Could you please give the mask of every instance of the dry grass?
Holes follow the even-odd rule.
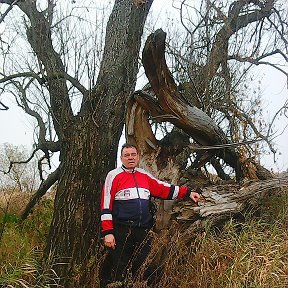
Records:
[[[53,201],[47,198],[43,199],[39,205],[35,206],[32,213],[24,223],[20,223],[19,217],[29,200],[29,195],[23,194],[12,191],[7,191],[1,194],[0,211],[0,287],[45,287],[43,286],[37,286],[38,279],[42,277],[39,273],[40,269],[40,261],[48,232],[49,227],[52,216]]]
[[[30,199],[33,194],[34,193],[26,193],[20,192],[16,189],[10,188],[12,189],[4,189],[0,190],[0,216],[6,213],[18,215],[19,217],[24,210]],[[55,192],[49,192],[42,198],[46,200],[48,200],[47,199],[52,201],[53,200],[55,196]]]
[[[20,215],[23,210],[29,201],[29,200],[32,195],[33,194],[27,193],[21,193],[14,189],[10,189],[8,190],[4,190],[0,191],[0,215],[2,215],[5,213]]]
[[[149,287],[158,288],[219,288],[223,287],[228,288],[281,288],[288,287],[288,193],[281,196],[274,196],[264,202],[258,217],[245,215],[245,222],[240,223],[233,220],[226,224],[221,231],[210,229],[208,223],[206,231],[195,239],[194,235],[189,235],[178,230],[162,231],[161,235],[156,235],[153,251],[147,261],[150,265],[154,265],[155,271],[155,282]],[[6,219],[5,228],[0,244],[0,287],[50,287],[40,283],[45,277],[39,265],[39,260],[44,247],[53,208],[52,201],[46,199],[40,203],[24,224],[19,225],[16,216],[9,211],[11,217]],[[125,288],[148,288],[147,282],[141,280],[141,276],[137,279],[133,279]],[[0,226],[4,219],[2,214]]]
[[[264,204],[261,212],[259,218],[251,217],[251,215],[246,215],[245,223],[240,223],[232,220],[220,231],[214,231],[209,229],[195,240],[189,240],[189,235],[184,235],[179,230],[168,239],[168,235],[163,235],[161,239],[157,239],[159,249],[166,253],[161,265],[157,268],[162,271],[162,275],[152,287],[178,288],[216,288],[220,287],[233,288],[245,287],[262,288],[280,288],[288,287],[288,194],[283,196],[272,197]]]

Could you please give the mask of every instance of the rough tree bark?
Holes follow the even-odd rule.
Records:
[[[134,90],[138,68],[138,59],[144,23],[153,0],[135,4],[130,0],[116,0],[107,25],[104,52],[96,85],[90,92],[66,72],[60,56],[54,49],[51,34],[51,24],[45,13],[37,10],[35,1],[19,1],[15,4],[24,12],[30,21],[27,25],[27,38],[45,73],[40,77],[43,85],[48,88],[54,125],[60,143],[60,169],[57,173],[58,183],[54,207],[54,213],[45,253],[45,261],[51,259],[54,270],[60,278],[60,283],[66,287],[97,287],[98,280],[96,271],[99,265],[97,255],[99,240],[100,195],[103,182],[108,171],[115,167],[118,144],[123,127],[125,106],[127,100]],[[77,87],[83,98],[80,111],[77,115],[73,115],[69,95],[67,80]],[[10,5],[10,1],[1,1]]]
[[[45,253],[46,261],[52,259],[53,267],[65,287],[97,287],[98,281],[96,271],[98,266],[99,238],[99,202],[102,185],[107,172],[114,167],[119,139],[122,131],[126,103],[134,90],[138,68],[137,62],[144,23],[153,0],[116,0],[107,25],[105,46],[99,74],[96,85],[90,90],[85,89],[76,79],[68,75],[61,58],[52,45],[51,27],[46,15],[36,9],[36,1],[32,0],[22,1],[0,0],[1,3],[17,5],[27,16],[30,21],[27,25],[27,38],[44,72],[41,76],[35,74],[35,79],[42,85],[48,88],[55,130],[59,139],[61,165],[55,176],[58,180],[58,185],[55,202],[55,210]],[[127,126],[127,139],[138,145],[141,156],[141,166],[152,172],[156,176],[170,182],[178,182],[190,150],[186,149],[189,145],[188,135],[200,145],[230,144],[224,134],[204,112],[189,103],[178,90],[165,62],[165,33],[159,29],[148,38],[143,53],[143,62],[146,74],[151,84],[153,93],[138,92],[128,101]],[[256,196],[269,190],[269,185],[277,183],[272,181],[262,189],[260,185],[249,189],[241,188],[237,197],[238,186],[234,186],[235,193],[226,193],[218,187],[204,189],[203,201],[196,207],[187,206],[183,203],[175,206],[173,217],[179,220],[196,221],[206,218],[217,219],[241,212],[242,208]],[[227,40],[238,29],[269,14],[263,7],[263,14],[255,13],[241,17],[243,22],[236,21],[240,10],[239,5],[256,1],[236,1],[230,12],[232,21],[228,23],[231,29],[221,30],[210,55],[207,65],[202,68],[202,78],[209,74],[207,84],[227,56],[220,51],[227,49]],[[214,155],[222,159],[235,169],[238,181],[246,175],[236,151],[229,146],[219,150],[210,150],[203,155],[198,167]],[[157,140],[152,132],[149,122],[151,116],[160,121],[169,121],[187,133],[175,131],[161,141]],[[74,116],[71,106],[67,81],[71,82],[83,96],[80,112]],[[261,193],[254,192],[260,189]]]

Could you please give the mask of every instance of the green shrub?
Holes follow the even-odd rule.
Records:
[[[0,219],[0,224],[6,225],[4,224],[8,223],[18,223],[19,219],[19,216],[15,215],[16,214],[5,213]]]

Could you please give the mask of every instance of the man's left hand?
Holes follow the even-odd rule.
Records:
[[[200,194],[199,194],[195,192],[191,192],[190,196],[189,196],[196,204],[198,202],[200,198]]]

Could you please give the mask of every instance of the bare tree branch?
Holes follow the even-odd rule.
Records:
[[[0,110],[8,110],[9,108],[9,107],[5,105],[1,100],[0,102],[0,106],[3,106],[1,107],[0,108]]]
[[[269,129],[266,136],[259,132],[259,131],[255,125],[254,122],[248,114],[243,111],[242,112],[240,108],[234,108],[230,106],[231,111],[232,110],[236,109],[234,110],[240,113],[237,113],[237,118],[241,119],[239,120],[245,119],[245,122],[248,123],[254,132],[256,136],[265,141],[269,147],[271,151],[271,152],[275,154],[276,152],[271,143]]]
[[[37,191],[32,197],[30,200],[21,216],[21,219],[22,221],[26,219],[31,212],[34,206],[38,203],[41,198],[52,186],[52,185],[56,183],[56,182],[59,178],[61,168],[59,167],[47,177],[47,179],[43,181]]]
[[[249,24],[267,17],[272,13],[273,4],[272,0],[266,1],[264,7],[260,1],[250,0],[252,1],[235,1],[231,6],[228,14],[228,18],[224,20],[224,25],[217,34],[207,63],[204,68],[208,70],[208,82],[215,74],[218,68],[228,54],[228,41],[232,35]],[[240,15],[240,11],[244,6],[250,3],[257,4],[262,8],[253,12],[247,13],[244,15]]]
[[[10,5],[5,12],[1,15],[0,19],[0,23],[1,23],[5,20],[4,19],[7,15],[12,9],[14,5],[18,3],[21,0],[5,0],[7,1],[3,0],[0,0],[0,4],[1,3],[9,4]]]
[[[0,83],[3,83],[8,82],[15,79],[23,77],[27,78],[27,77],[36,79],[41,84],[43,84],[43,79],[39,76],[40,75],[34,72],[30,71],[28,72],[23,72],[14,74],[7,76],[6,76],[2,74],[3,77],[0,79]]]
[[[286,35],[284,27],[284,21],[282,21],[280,14],[278,10],[274,8],[274,10],[280,21],[279,20],[280,24],[280,27],[279,27],[272,21],[268,18],[269,23],[273,26],[278,33],[282,40],[286,45],[287,47],[288,43],[287,37],[285,37]],[[281,31],[280,29],[281,27]],[[287,23],[286,24],[287,26]]]
[[[10,161],[9,167],[7,171],[5,172],[4,170],[3,173],[6,174],[10,173],[11,170],[14,164],[26,164],[32,160],[32,159],[35,155],[38,150],[39,149],[35,149],[27,160],[19,161]]]
[[[33,158],[35,155],[37,151],[42,150],[45,154],[44,150],[45,151],[57,152],[60,151],[60,143],[59,141],[55,142],[49,141],[45,141],[37,145],[36,149],[34,149],[29,158],[25,160],[21,161],[11,161],[9,165],[9,167],[7,171],[1,171],[5,174],[11,173],[10,172],[12,168],[14,164],[26,164],[30,162]],[[46,159],[46,156],[45,157]],[[50,156],[49,157],[50,159]]]
[[[20,100],[21,102],[15,97],[17,104],[29,115],[35,118],[38,124],[39,131],[38,138],[37,150],[41,150],[44,152],[45,156],[41,158],[38,162],[38,168],[41,180],[43,180],[41,166],[42,160],[47,159],[49,167],[51,170],[50,156],[49,151],[55,152],[60,150],[60,147],[59,142],[47,141],[46,139],[46,135],[47,129],[45,124],[40,114],[34,110],[31,109],[28,103],[28,98],[26,94],[26,90],[30,85],[32,83],[33,79],[29,79],[31,80],[23,87],[20,83],[15,81],[11,81],[17,88],[17,89],[21,94]]]
[[[238,142],[234,142],[230,143],[222,144],[207,146],[201,146],[193,144],[191,144],[188,146],[192,151],[205,150],[210,150],[221,149],[229,147],[236,147],[238,146],[252,144],[258,142],[263,141],[263,139],[256,139],[252,140]]]
[[[31,3],[26,1],[22,1],[17,4],[21,10],[25,13],[30,20],[30,26],[27,27],[27,38],[33,50],[36,54],[39,61],[45,69],[45,79],[47,79],[48,88],[50,96],[50,103],[53,111],[54,111],[53,115],[54,125],[55,129],[59,135],[63,135],[59,129],[61,130],[62,124],[70,121],[73,117],[73,113],[69,97],[68,89],[66,81],[64,77],[65,73],[65,68],[62,60],[59,54],[55,50],[52,42],[50,25],[49,21],[42,12],[39,12],[36,7],[36,2]]]
[[[21,94],[20,100],[21,98],[21,103],[16,99],[18,105],[23,108],[24,111],[29,115],[35,118],[37,122],[39,129],[39,142],[45,142],[46,130],[45,124],[42,118],[39,113],[34,110],[31,109],[28,103],[28,98],[26,92],[26,91],[29,86],[31,82],[30,80],[29,83],[24,87],[18,83],[16,82],[13,83]]]
[[[286,115],[287,118],[287,114],[285,114],[286,111],[287,113],[288,109],[288,99],[283,105],[275,114],[273,117],[273,118],[270,124],[268,129],[268,133],[267,134],[269,135],[272,128],[273,124],[278,116],[279,116],[280,113],[284,111],[284,115]],[[286,128],[285,126],[284,130]]]
[[[3,78],[0,79],[0,83],[2,83],[10,81],[14,79],[24,77],[28,77],[35,78],[39,83],[41,85],[45,84],[48,80],[63,79],[68,80],[74,87],[78,89],[78,91],[82,93],[84,96],[87,95],[88,91],[78,80],[67,73],[63,71],[62,72],[58,72],[52,73],[48,76],[42,76],[45,78],[41,78],[39,75],[42,73],[37,73],[30,71],[29,72],[25,72],[17,73],[12,75],[6,76],[3,75]]]
[[[281,50],[277,49],[275,50],[268,53],[263,54],[260,56],[255,58],[248,56],[250,57],[241,57],[241,56],[237,54],[229,56],[228,58],[229,60],[233,59],[238,61],[241,62],[247,62],[256,65],[268,65],[278,70],[286,76],[288,80],[288,72],[283,69],[277,65],[267,61],[260,61],[263,59],[274,55],[279,54],[284,58],[286,62],[288,62],[288,58]]]

